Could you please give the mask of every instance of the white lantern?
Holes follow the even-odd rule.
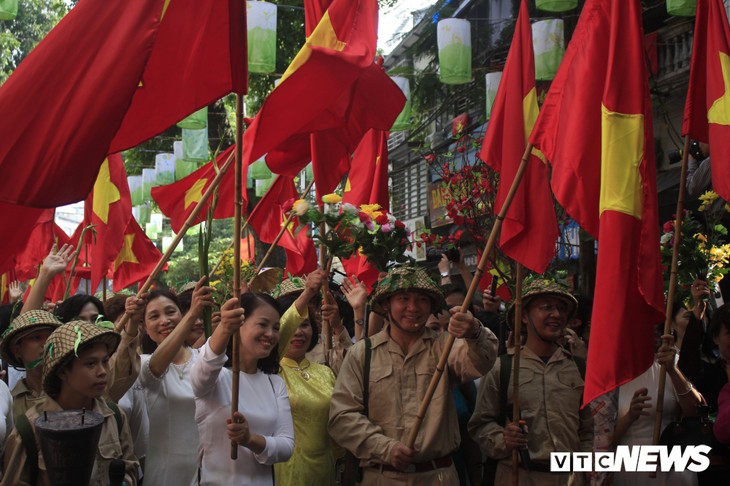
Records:
[[[440,80],[445,84],[464,84],[472,81],[471,63],[472,65],[470,24],[468,20],[462,19],[448,18],[439,21],[437,27],[437,38]]]
[[[545,19],[532,24],[532,28],[533,46],[535,58],[535,74],[537,80],[553,80],[565,52],[564,33],[564,24],[562,19]]]
[[[271,73],[275,71],[276,65],[277,8],[275,4],[261,1],[247,1],[247,26],[248,48],[248,68],[251,73]]]
[[[155,185],[156,177],[156,170],[152,168],[144,168],[142,172],[143,182],[143,201],[149,201],[151,198],[151,188]]]
[[[128,183],[130,191],[131,201],[134,206],[144,203],[143,194],[143,186],[142,175],[137,175],[135,176],[128,176]]]
[[[411,98],[410,87],[408,78],[397,76],[392,76],[391,79],[401,90],[406,98],[406,102],[403,109],[396,119],[390,131],[398,131],[407,130],[410,126]]]
[[[492,109],[496,96],[497,91],[502,77],[502,72],[501,71],[497,72],[493,72],[485,74],[486,110],[486,119],[489,120],[491,116]]]
[[[175,180],[175,161],[173,153],[158,153],[155,158],[155,162],[156,180],[155,185],[159,186],[173,183]]]

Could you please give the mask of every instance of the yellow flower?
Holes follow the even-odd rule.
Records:
[[[342,197],[337,194],[333,193],[322,196],[322,201],[327,204],[336,204],[342,201]]]
[[[707,210],[713,203],[713,202],[719,198],[718,194],[713,191],[707,191],[698,198],[702,203],[698,210],[703,211]]]
[[[364,204],[360,206],[360,210],[371,217],[373,219],[378,218],[376,217],[383,213],[380,211],[381,207],[379,204]]]
[[[309,208],[309,206],[305,199],[299,199],[294,202],[292,206],[292,211],[298,216],[303,216]]]
[[[707,243],[707,236],[701,233],[695,233],[693,236],[693,238],[701,242],[706,243]]]
[[[730,213],[730,204],[727,204],[727,202],[724,206],[725,211]]]

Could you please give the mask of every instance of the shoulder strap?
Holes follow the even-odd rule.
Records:
[[[117,404],[110,400],[105,400],[105,405],[113,411],[114,417],[116,421],[118,433],[119,437],[121,438],[122,429],[123,423],[121,412]]]
[[[363,371],[363,382],[364,386],[363,393],[363,410],[362,414],[367,417],[369,413],[369,380],[371,364],[372,346],[371,338],[367,337],[365,339],[365,359]]]
[[[34,433],[29,421],[26,415],[21,415],[16,418],[15,427],[17,430],[26,453],[26,462],[29,472],[30,484],[36,485],[39,470],[38,461],[38,452],[37,445]]]
[[[499,379],[500,381],[499,385],[500,395],[500,409],[497,422],[501,425],[504,426],[506,422],[505,418],[508,416],[508,395],[507,397],[508,391],[509,381],[511,373],[513,360],[513,356],[506,353],[500,356],[500,375]]]

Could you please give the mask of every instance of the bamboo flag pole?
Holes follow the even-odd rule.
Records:
[[[175,237],[172,242],[147,279],[137,293],[138,298],[144,293],[148,291],[154,281],[159,275],[164,265],[170,258],[173,252],[189,228],[194,225],[197,217],[217,187],[234,160],[234,154],[230,154],[227,160],[221,167],[218,173],[201,197],[200,201],[198,202],[180,230]],[[129,319],[126,312],[115,326],[115,330],[119,332],[123,329]]]
[[[234,209],[234,236],[233,275],[233,294],[236,298],[240,298],[241,292],[241,227],[243,197],[242,192],[242,143],[244,102],[242,94],[236,94],[236,137],[235,160],[235,186]],[[231,406],[232,422],[236,422],[232,415],[238,410],[239,401],[240,376],[240,340],[239,333],[235,332],[232,337],[232,393]],[[238,443],[231,441],[231,459],[237,460]]]
[[[325,364],[329,366],[330,364],[329,355],[332,348],[331,336],[332,332],[329,320],[322,318],[322,328],[321,333],[324,339],[325,359]],[[326,246],[322,243],[320,245],[319,260],[320,268],[327,271],[327,257]],[[323,304],[328,301],[328,286],[326,281],[322,287],[321,291]],[[326,230],[326,223],[322,222],[320,225],[320,235],[323,241]],[[324,212],[324,205],[321,206],[321,211]]]
[[[512,422],[519,425],[520,417],[519,394],[519,377],[522,339],[521,335],[522,297],[523,269],[520,263],[516,261],[515,308],[513,326],[514,351],[512,371],[513,377],[513,390],[512,395],[513,399]],[[513,486],[519,485],[519,451],[515,448],[512,452],[512,482]],[[501,414],[506,411],[500,411]]]
[[[663,334],[669,334],[671,330],[672,317],[671,313],[675,298],[675,290],[677,285],[678,265],[678,256],[683,220],[683,209],[686,190],[686,185],[688,158],[690,140],[689,135],[685,135],[681,169],[679,192],[676,208],[676,218],[674,228],[674,236],[670,279],[668,293],[665,310],[666,314]],[[658,444],[660,436],[663,411],[663,400],[666,382],[666,369],[664,365],[661,365],[660,369],[658,389],[656,401],[656,410],[652,444]]]
[[[288,226],[295,215],[293,211],[290,212],[283,224],[277,236],[272,243],[259,264],[256,269],[254,276],[258,274],[264,266],[274,249],[286,230],[287,230]],[[302,194],[302,197],[305,197],[312,187],[314,183],[313,179],[307,186]]]
[[[465,313],[470,306],[473,296],[477,289],[486,265],[488,258],[496,243],[496,239],[504,219],[526,170],[532,146],[528,144],[522,158],[520,165],[501,209],[492,228],[484,250],[480,259],[474,276],[460,311]],[[406,447],[413,448],[428,407],[441,378],[449,355],[453,346],[455,339],[453,335],[449,335],[431,381],[417,412],[415,423],[407,440]]]

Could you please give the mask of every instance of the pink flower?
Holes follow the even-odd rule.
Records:
[[[390,223],[386,223],[386,224],[381,225],[381,231],[385,233],[387,233],[391,232],[394,228]]]
[[[663,226],[663,231],[666,233],[670,233],[674,231],[674,221],[672,220],[665,222]]]

